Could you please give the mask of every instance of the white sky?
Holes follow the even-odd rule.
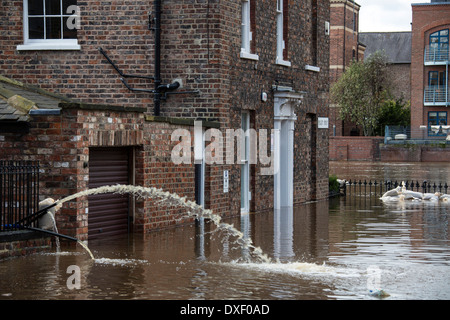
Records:
[[[412,14],[411,3],[429,3],[431,0],[355,0],[361,7],[359,17],[360,17],[359,32],[374,32],[381,31],[379,32],[394,31],[411,31]]]

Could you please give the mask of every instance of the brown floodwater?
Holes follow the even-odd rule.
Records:
[[[450,299],[450,253],[449,222],[450,204],[401,203],[385,204],[380,199],[348,195],[324,201],[314,202],[275,212],[262,212],[226,220],[243,233],[244,238],[250,238],[271,261],[257,260],[235,241],[235,237],[207,222],[141,235],[137,235],[115,239],[88,242],[95,260],[79,245],[74,248],[62,247],[61,252],[54,251],[0,261],[0,299],[152,299],[173,300],[202,299],[211,300],[252,299],[283,300],[306,299],[381,299],[372,295],[371,290],[380,288],[390,295],[383,299]],[[342,177],[341,169],[353,173],[353,177],[345,176],[346,180],[362,174],[382,180],[388,172],[402,179],[401,172],[430,180],[450,174],[448,164],[428,168],[424,164],[392,167],[388,164],[354,163],[331,163],[330,172]],[[79,288],[73,288],[72,273],[74,265],[78,271]]]

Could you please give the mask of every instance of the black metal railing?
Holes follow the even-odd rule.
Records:
[[[424,181],[420,182],[418,181],[400,181],[402,182],[385,180],[386,181],[358,180],[350,180],[342,184],[340,188],[342,193],[346,195],[373,196],[382,196],[386,192],[395,188],[399,186],[403,186],[403,182],[407,190],[415,191],[425,193],[433,193],[440,192],[438,193],[448,194],[449,185],[445,182],[439,182],[439,183]]]
[[[20,229],[19,221],[21,225],[38,210],[39,202],[39,163],[32,161],[0,161],[0,231],[12,231]],[[30,222],[26,225],[33,226],[36,222]]]

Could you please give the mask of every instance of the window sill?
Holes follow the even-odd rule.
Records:
[[[51,51],[60,50],[81,50],[81,46],[78,44],[72,43],[74,44],[65,44],[63,43],[59,44],[53,43],[49,44],[43,43],[33,43],[29,44],[18,45],[17,48],[18,51],[42,50],[53,50]]]
[[[259,56],[255,54],[253,54],[243,51],[241,51],[240,54],[240,58],[245,59],[253,60],[258,61],[259,61]]]
[[[283,60],[277,59],[276,60],[276,64],[279,65],[287,67],[291,67],[291,62]]]
[[[320,72],[320,67],[309,65],[305,65],[305,70],[315,72]]]

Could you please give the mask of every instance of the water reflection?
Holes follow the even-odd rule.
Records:
[[[293,207],[281,207],[281,209],[275,209],[274,212],[274,254],[273,252],[274,257],[278,259],[283,258],[290,258],[295,256],[294,252],[293,233],[294,228],[293,221]]]
[[[432,182],[450,182],[450,162],[417,162],[413,163],[391,162],[369,162],[365,161],[361,162],[357,161],[331,161],[329,166],[330,170],[330,174],[336,174],[340,179],[355,180],[379,180],[406,181],[415,180],[422,181],[426,180]]]
[[[38,254],[0,262],[0,299],[375,299],[368,294],[368,281],[374,268],[379,268],[381,287],[392,295],[387,299],[450,299],[450,277],[448,273],[450,261],[448,212],[450,206],[423,206],[416,204],[408,206],[385,205],[375,199],[357,199],[346,197],[298,206],[293,209],[244,215],[229,222],[241,227],[245,237],[249,237],[278,263],[233,262],[244,253],[230,240],[224,239],[209,221],[202,221],[195,225],[109,241],[93,241],[88,244],[97,259],[94,263],[82,249],[48,254]],[[67,289],[67,267],[76,264],[81,268],[81,290]]]
[[[117,239],[92,241],[88,244],[96,258],[93,262],[82,248],[66,249],[60,253],[38,254],[0,262],[0,299],[255,299],[377,299],[369,295],[369,285],[376,283],[391,295],[386,299],[450,299],[450,253],[449,222],[450,204],[436,203],[384,203],[376,197],[349,196],[300,205],[290,209],[244,215],[226,221],[241,229],[242,234],[272,258],[273,263],[256,263],[238,258],[250,256],[229,237],[207,220],[199,220],[195,225]],[[68,276],[67,269],[72,264],[81,268],[81,290],[69,290],[66,283]]]

